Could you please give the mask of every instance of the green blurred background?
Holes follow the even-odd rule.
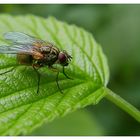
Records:
[[[9,5],[0,5],[0,13],[8,13],[14,15],[18,15],[33,14],[44,17],[53,16],[60,20],[65,21],[71,24],[76,24],[76,25],[84,28],[93,34],[96,40],[101,44],[106,55],[107,55],[110,69],[110,81],[108,87],[135,106],[140,110],[140,5],[94,5],[70,5],[56,4],[52,5],[48,4],[37,5],[15,5],[11,4]],[[137,122],[127,114],[111,103],[104,98],[99,104],[95,106],[91,106],[68,115],[66,117],[60,118],[48,124],[44,124],[41,128],[36,129],[31,135],[54,135],[52,136],[61,135],[125,135],[140,135],[140,124]]]

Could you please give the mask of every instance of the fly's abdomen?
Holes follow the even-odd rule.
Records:
[[[33,59],[31,55],[23,54],[17,54],[17,60],[20,64],[25,65],[32,65]]]

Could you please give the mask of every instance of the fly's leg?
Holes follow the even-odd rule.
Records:
[[[58,80],[59,72],[58,70],[56,77],[56,83],[59,90],[63,95],[63,92],[60,87],[59,84]]]
[[[32,65],[32,66],[35,71],[37,75],[38,80],[37,83],[37,95],[39,93],[39,89],[40,81],[40,72],[39,74],[37,67],[36,69],[35,65]]]
[[[55,72],[57,72],[56,79],[56,84],[60,92],[63,94],[63,93],[59,85],[58,78],[59,74],[59,70],[55,68],[54,69],[51,65],[49,68],[49,69]]]
[[[63,68],[63,74],[64,74],[66,78],[73,80],[72,78],[68,76],[65,72],[64,65]]]
[[[2,73],[0,73],[0,75],[2,75],[12,71],[16,68],[14,67],[12,68],[11,69],[6,71]]]

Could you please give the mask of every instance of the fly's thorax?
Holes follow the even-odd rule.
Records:
[[[38,50],[42,53],[50,53],[51,49],[51,47],[49,46],[44,46],[42,47]]]
[[[32,65],[33,57],[32,56],[27,54],[23,54],[19,53],[18,55],[17,53],[17,60],[20,64],[25,65]]]
[[[57,55],[59,54],[60,50],[56,47],[52,46],[54,47],[51,47],[51,53],[53,53]]]
[[[43,54],[47,54],[51,53],[56,55],[60,52],[58,48],[55,46],[51,44],[46,45],[48,46],[43,46],[37,50],[39,51],[39,52]]]
[[[36,60],[38,60],[39,63],[43,65],[47,65],[50,66],[54,64],[58,58],[58,55],[60,51],[59,50],[59,49],[54,46],[50,45],[46,46],[44,46],[38,49],[40,50],[38,50],[39,52],[43,57],[39,57],[41,58],[39,59],[35,57],[39,55],[36,55],[32,57]]]
[[[45,52],[44,57],[45,64],[50,66],[51,65],[52,65],[57,61],[59,52],[60,52],[58,48],[54,47],[50,47],[50,52]]]

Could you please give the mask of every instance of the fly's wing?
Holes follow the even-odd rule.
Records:
[[[34,54],[35,51],[32,49],[34,47],[30,45],[14,45],[8,46],[4,45],[6,46],[2,45],[4,46],[0,46],[0,54],[18,54],[16,53],[30,54],[30,55]]]
[[[0,54],[20,54],[18,53],[22,54],[26,54],[34,56],[35,59],[39,59],[38,60],[43,58],[43,56],[40,52],[39,49],[31,45],[19,45],[13,44],[15,45],[7,46],[0,46]]]
[[[11,41],[15,44],[27,44],[25,45],[30,44],[31,45],[37,42],[40,43],[45,43],[45,42],[41,40],[36,38],[20,32],[8,32],[3,35],[5,39]]]

